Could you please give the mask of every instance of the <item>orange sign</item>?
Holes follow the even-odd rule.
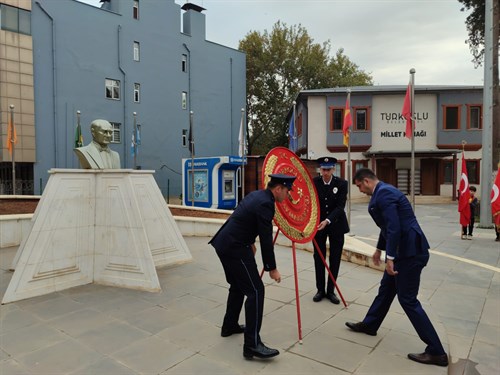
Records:
[[[290,193],[290,198],[280,203],[276,203],[276,209],[274,220],[279,229],[286,237],[295,242],[300,243],[305,243],[311,241],[316,233],[320,218],[319,211],[319,205],[316,190],[311,178],[307,170],[302,162],[295,153],[284,147],[275,147],[267,155],[264,161],[262,173],[262,179],[265,187],[270,179],[269,174],[283,174],[292,175],[297,177],[293,185],[293,189]]]

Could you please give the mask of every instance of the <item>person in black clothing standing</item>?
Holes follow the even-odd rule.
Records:
[[[255,357],[262,358],[270,358],[279,354],[278,350],[269,348],[262,343],[259,332],[261,328],[264,303],[264,285],[259,274],[255,258],[256,249],[254,240],[259,236],[262,257],[264,268],[272,279],[279,283],[282,279],[276,265],[273,241],[273,226],[272,222],[275,211],[275,202],[281,202],[288,198],[289,192],[296,177],[282,174],[272,174],[266,189],[252,192],[245,197],[230,217],[209,242],[215,248],[223,267],[227,281],[230,285],[226,310],[220,336],[225,337],[239,333],[244,333],[244,341],[243,356],[248,359]],[[238,323],[245,296],[245,326]]]
[[[329,255],[329,266],[333,276],[337,281],[344,243],[344,234],[349,232],[349,227],[344,209],[346,204],[348,187],[346,180],[337,177],[333,175],[337,159],[333,157],[323,157],[318,159],[321,176],[315,177],[313,180],[317,191],[320,207],[320,222],[315,239],[324,258],[326,259],[326,240],[329,239],[330,250]],[[314,256],[317,292],[313,298],[313,302],[319,302],[326,296],[332,303],[339,304],[340,302],[334,292],[334,285],[326,270],[324,264],[315,247]],[[325,294],[325,273],[328,280]]]

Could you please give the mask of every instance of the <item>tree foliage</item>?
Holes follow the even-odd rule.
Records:
[[[485,7],[485,0],[458,0],[463,6],[460,11],[472,11],[466,18],[466,25],[469,38],[466,42],[469,46],[473,59],[474,64],[477,66],[481,65],[484,57],[484,45]]]
[[[301,90],[350,86],[368,85],[372,84],[372,77],[359,68],[343,54],[343,49],[339,49],[334,56],[330,57],[330,41],[325,42],[321,45],[314,42],[307,32],[305,28],[300,25],[288,26],[278,20],[270,33],[266,30],[262,33],[255,31],[249,32],[239,44],[239,49],[246,52],[247,74],[247,120],[249,140],[249,154],[265,154],[272,148],[278,146],[287,146],[288,142],[287,132],[288,126],[285,119],[295,97]]]

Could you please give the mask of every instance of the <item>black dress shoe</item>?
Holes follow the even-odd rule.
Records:
[[[280,354],[278,350],[266,347],[263,343],[259,343],[256,347],[252,347],[245,345],[244,344],[243,351],[243,355],[245,358],[250,359],[254,357],[261,358],[265,359],[274,357]]]
[[[366,324],[362,322],[354,323],[350,322],[346,322],[345,325],[355,332],[364,333],[371,336],[375,336],[377,335],[377,331],[372,330],[368,328]]]
[[[447,354],[439,355],[433,355],[423,352],[425,353],[411,353],[407,355],[409,359],[420,363],[427,364],[435,365],[440,366],[444,366],[442,367],[448,366],[448,358]]]
[[[326,296],[326,298],[330,300],[333,304],[339,304],[340,302],[340,301],[334,293],[328,293]]]
[[[314,302],[318,302],[322,300],[325,296],[325,293],[321,291],[319,291],[314,295],[313,300]]]
[[[231,334],[236,334],[243,333],[245,329],[245,325],[240,325],[230,328],[222,327],[221,332],[221,336],[223,337],[227,337],[233,335]]]

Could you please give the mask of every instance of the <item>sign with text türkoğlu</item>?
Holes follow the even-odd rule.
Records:
[[[409,151],[411,148],[411,140],[405,137],[406,121],[401,114],[404,99],[404,95],[396,96],[374,96],[372,104],[372,144],[371,151]],[[437,132],[437,100],[435,95],[415,95],[416,98],[414,115],[415,119],[415,151],[436,150]]]

